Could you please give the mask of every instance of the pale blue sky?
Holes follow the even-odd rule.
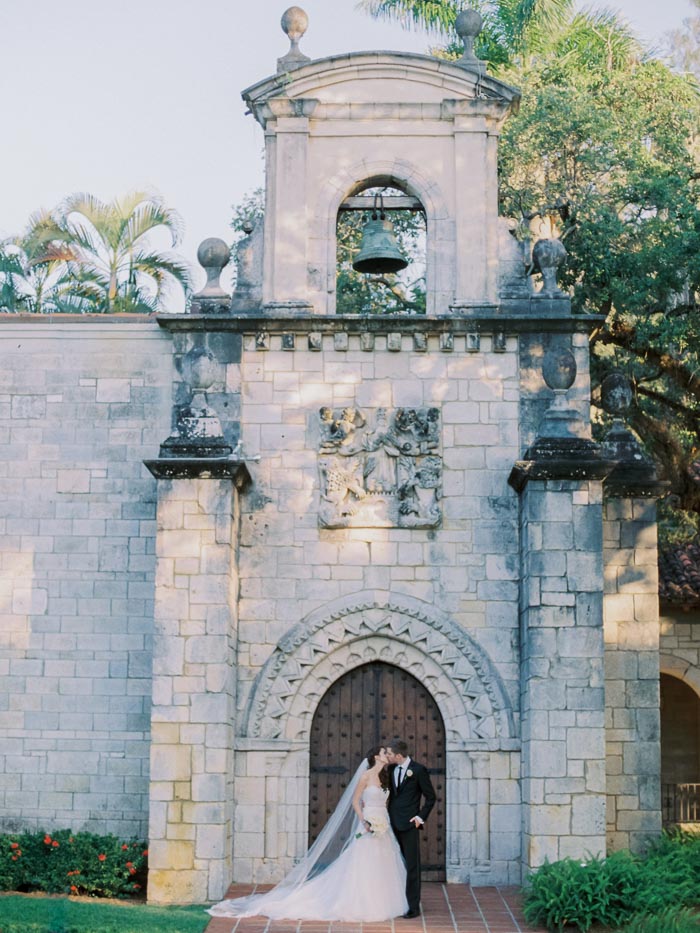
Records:
[[[3,39],[0,84],[2,107],[0,195],[0,238],[20,232],[33,209],[55,206],[67,193],[86,190],[106,200],[133,188],[156,188],[184,218],[187,233],[181,250],[193,264],[198,243],[207,236],[230,237],[231,205],[262,181],[262,134],[251,116],[245,116],[239,91],[274,71],[276,59],[289,45],[279,26],[285,0],[33,0],[0,0],[0,35]],[[301,48],[313,58],[344,51],[374,48],[425,51],[429,40],[424,35],[371,19],[355,9],[355,0],[301,0],[311,22]],[[602,5],[619,9],[645,41],[653,44],[694,10],[689,0],[612,0]]]

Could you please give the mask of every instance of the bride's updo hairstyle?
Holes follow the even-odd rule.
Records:
[[[372,768],[376,762],[376,757],[386,746],[373,746],[368,752],[366,756],[368,763],[368,768]],[[378,775],[381,787],[385,790],[389,788],[389,776],[386,764],[380,771]]]

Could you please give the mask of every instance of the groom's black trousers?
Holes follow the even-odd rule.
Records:
[[[406,888],[406,894],[409,912],[418,912],[420,907],[421,881],[420,846],[420,831],[412,826],[409,830],[395,830],[395,834],[398,840],[400,849],[404,859],[407,871]]]

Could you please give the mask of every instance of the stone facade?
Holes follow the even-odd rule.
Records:
[[[72,826],[144,836],[148,825],[149,751],[155,553],[155,486],[142,461],[157,451],[156,441],[169,431],[173,365],[169,338],[150,321],[104,319],[98,323],[35,320],[20,324],[11,315],[2,326],[3,364],[0,408],[2,443],[2,614],[0,633],[3,692],[0,698],[1,828]]]
[[[622,459],[590,441],[588,335],[596,319],[574,314],[549,277],[547,292],[534,293],[519,250],[496,211],[496,148],[499,129],[518,93],[482,73],[479,62],[447,63],[425,56],[361,53],[309,63],[295,52],[294,67],[253,86],[243,95],[267,135],[266,217],[241,247],[239,290],[227,299],[213,265],[228,260],[226,244],[206,243],[208,284],[185,315],[160,315],[157,320],[2,320],[4,477],[2,670],[9,688],[1,698],[3,826],[80,826],[150,836],[150,899],[162,903],[218,899],[230,881],[278,880],[308,845],[311,725],[322,697],[343,674],[379,660],[417,678],[434,698],[446,731],[445,874],[449,882],[513,883],[544,860],[638,845],[659,827],[658,605],[656,599],[655,484],[610,480]],[[390,184],[419,200],[427,221],[428,315],[335,316],[335,223],[340,203],[367,187]],[[692,630],[662,630],[671,664],[698,665]]]

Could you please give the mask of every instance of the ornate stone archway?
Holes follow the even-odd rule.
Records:
[[[414,598],[364,592],[327,605],[309,615],[283,637],[255,680],[244,720],[243,735],[252,738],[283,739],[306,743],[314,708],[329,685],[344,672],[373,660],[382,660],[407,670],[423,682],[434,696],[445,721],[448,744],[458,748],[471,741],[492,748],[499,747],[500,741],[512,738],[512,716],[507,696],[495,667],[480,646],[444,613]]]
[[[307,846],[310,729],[315,709],[328,687],[348,671],[376,660],[392,664],[416,676],[434,697],[445,723],[447,759],[446,799],[447,821],[447,881],[478,880],[481,884],[507,881],[505,863],[492,858],[492,775],[507,775],[502,784],[517,786],[517,747],[510,704],[497,670],[482,648],[446,614],[415,598],[372,592],[365,592],[320,607],[295,626],[281,639],[254,682],[237,740],[237,774],[245,778],[244,791],[235,790],[237,836],[234,832],[234,879],[261,882],[279,879]],[[246,799],[250,787],[255,789],[254,799]],[[249,839],[242,848],[240,842],[247,831]],[[257,836],[248,828],[258,826]],[[507,858],[518,858],[514,850]]]

